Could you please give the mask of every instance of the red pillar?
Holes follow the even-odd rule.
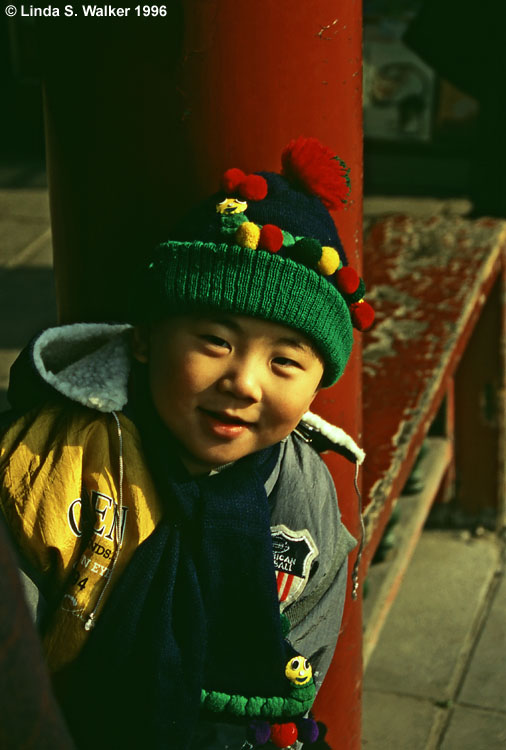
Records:
[[[236,165],[246,171],[279,169],[281,150],[290,139],[299,135],[317,136],[351,166],[352,194],[349,209],[334,216],[351,265],[361,269],[361,196],[362,162],[361,100],[361,2],[336,3],[332,0],[283,3],[270,0],[187,0],[169,5],[169,20],[94,24],[89,20],[59,36],[55,24],[45,29],[47,66],[45,81],[48,155],[57,285],[61,320],[120,318],[125,308],[124,273],[138,255],[169,235],[171,224],[192,202],[214,191],[223,169]],[[328,743],[335,749],[360,747],[361,615],[360,602],[351,604],[349,596],[336,658],[317,702],[317,715],[329,725]],[[319,398],[318,410],[323,416],[346,429],[360,442],[361,428],[360,354],[358,341],[349,368],[342,381]],[[343,516],[350,530],[358,536],[358,521],[352,468],[339,458],[328,459],[337,487]],[[65,44],[65,66],[57,47]]]
[[[238,3],[222,1],[210,4],[197,1],[187,3],[186,67],[184,88],[188,111],[188,134],[204,192],[214,190],[217,175],[230,164],[246,169],[278,169],[281,150],[288,140],[301,134],[316,136],[342,157],[351,168],[353,191],[349,209],[334,216],[351,264],[361,267],[362,149],[361,53],[361,2],[335,4],[330,0],[292,4],[257,0]],[[316,716],[328,725],[328,742],[334,750],[360,748],[361,650],[361,601],[352,602],[348,594],[341,636],[334,660],[316,705]],[[327,419],[342,426],[360,441],[361,421],[360,353],[358,344],[343,381],[320,396],[316,409]],[[344,520],[355,535],[359,533],[357,503],[353,489],[353,468],[337,456],[328,460],[337,488]]]

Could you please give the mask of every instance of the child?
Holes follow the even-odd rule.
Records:
[[[44,331],[13,365],[9,396],[14,409],[0,445],[1,508],[22,555],[24,569],[40,593],[38,620],[55,687],[77,746],[172,748],[247,748],[271,742],[278,747],[317,740],[317,727],[306,715],[329,665],[339,630],[346,582],[346,556],[355,543],[340,522],[333,483],[321,459],[296,429],[319,388],[332,385],[342,374],[352,347],[352,323],[364,330],[373,320],[362,282],[348,265],[328,209],[338,207],[347,197],[347,173],[343,164],[315,139],[298,138],[283,151],[283,173],[246,174],[235,168],[224,173],[221,192],[194,211],[172,240],[160,245],[133,292],[133,329],[126,325],[78,324]],[[344,448],[360,454],[349,438]]]

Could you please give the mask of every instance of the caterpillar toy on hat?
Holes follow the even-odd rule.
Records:
[[[352,329],[367,330],[373,324],[374,312],[364,299],[365,284],[349,265],[330,212],[345,206],[350,190],[349,171],[344,162],[316,139],[300,137],[288,143],[281,156],[282,171],[247,174],[239,168],[228,169],[222,176],[220,192],[192,211],[173,239],[161,244],[151,262],[137,301],[136,323],[175,312],[219,310],[226,313],[248,315],[286,325],[300,331],[311,340],[324,359],[325,369],[322,385],[331,386],[342,375],[350,354],[353,340]]]

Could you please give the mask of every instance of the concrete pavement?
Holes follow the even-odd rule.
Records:
[[[504,577],[504,547],[493,533],[485,532],[476,537],[465,531],[441,531],[425,530],[422,536],[367,669],[364,684],[363,748],[369,750],[501,750],[506,749],[506,583]]]
[[[0,169],[0,409],[7,408],[6,393],[9,369],[18,352],[37,331],[56,322],[56,309],[52,268],[52,256],[48,196],[44,173],[39,169],[18,168]]]

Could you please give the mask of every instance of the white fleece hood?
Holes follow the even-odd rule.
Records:
[[[87,324],[81,323],[47,329],[36,340],[33,347],[33,363],[40,377],[64,396],[80,404],[98,411],[107,413],[120,410],[126,405],[128,398],[127,386],[131,363],[127,335],[132,326],[124,324]]]

